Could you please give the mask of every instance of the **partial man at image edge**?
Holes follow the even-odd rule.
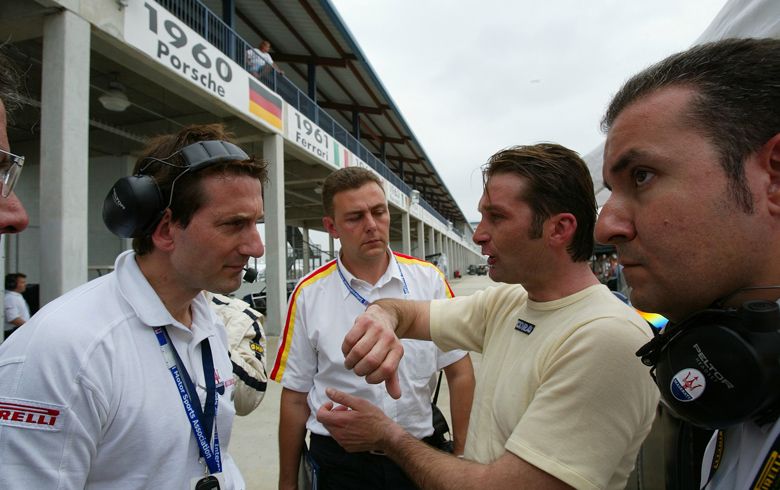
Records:
[[[7,126],[11,122],[14,111],[21,108],[23,101],[20,91],[22,76],[14,62],[7,56],[8,46],[0,43],[0,163],[0,207],[0,234],[9,234],[18,233],[27,228],[29,218],[22,204],[13,192],[24,165],[24,157],[11,153],[7,132]]]
[[[290,297],[287,319],[271,377],[282,384],[279,433],[280,461],[280,489],[296,489],[298,466],[307,430],[311,432],[311,456],[319,468],[319,488],[392,490],[416,487],[393,461],[379,452],[348,453],[332,439],[328,431],[314,416],[320,406],[328,401],[325,388],[334,386],[377,403],[387,415],[401,424],[418,440],[431,442],[433,432],[431,404],[436,372],[443,369],[449,386],[455,453],[462,454],[474,390],[474,375],[470,357],[462,351],[443,352],[430,342],[404,341],[405,356],[399,371],[405,397],[394,401],[382,386],[372,385],[345,368],[341,347],[344,336],[369,302],[388,297],[419,299],[452,297],[452,292],[441,271],[428,262],[391,251],[389,247],[390,213],[381,180],[368,169],[349,167],[331,173],[323,184],[322,200],[325,213],[322,224],[332,237],[340,240],[341,249],[338,257],[302,279]]]
[[[133,250],[118,255],[114,271],[75,289],[48,304],[0,347],[0,403],[13,414],[0,420],[0,488],[93,488],[98,489],[189,488],[218,481],[222,489],[245,489],[245,484],[236,464],[227,452],[235,410],[230,396],[235,388],[225,329],[201,291],[206,290],[225,294],[238,289],[248,258],[262,256],[264,247],[255,224],[263,217],[262,187],[267,167],[230,142],[221,124],[185,127],[176,134],[153,138],[136,163],[134,175],[117,180],[105,199],[103,218],[109,229],[120,237],[133,238]]]
[[[671,56],[630,78],[612,100],[602,123],[607,135],[604,153],[603,178],[611,193],[600,214],[595,236],[600,242],[615,245],[635,307],[664,315],[671,320],[660,336],[637,353],[652,369],[666,407],[692,425],[716,430],[701,460],[690,461],[692,451],[685,446],[666,469],[667,485],[700,486],[709,490],[777,488],[777,455],[780,450],[780,332],[780,315],[777,304],[780,293],[780,117],[780,39],[727,39],[694,47]],[[700,465],[701,474],[685,475],[686,468]],[[679,433],[673,437],[679,446]]]
[[[333,402],[321,407],[316,417],[347,450],[381,450],[400,465],[419,487],[429,489],[474,488],[533,488],[624,489],[641,444],[650,430],[659,396],[645,368],[633,353],[652,336],[649,327],[636,312],[617,299],[591,272],[588,261],[592,253],[596,206],[589,169],[577,154],[555,143],[503,149],[490,159],[484,171],[484,192],[478,208],[483,217],[473,236],[488,259],[492,280],[508,283],[459,298],[429,301],[380,300],[370,305],[344,339],[345,364],[374,384],[384,381],[390,393],[403,395],[394,375],[403,352],[399,338],[432,339],[442,349],[461,348],[482,353],[464,460],[437,452],[416,441],[371,403],[333,388],[326,390]]]
[[[26,229],[29,219],[24,207],[13,191],[22,171],[24,163],[24,157],[11,152],[7,134],[7,127],[13,116],[13,112],[22,106],[22,98],[20,91],[22,77],[19,72],[17,67],[7,55],[8,47],[4,44],[0,44],[0,235],[18,233]],[[10,327],[6,324],[4,328],[5,336],[9,335]],[[0,236],[0,246],[4,245],[4,241]],[[19,327],[15,324],[14,329]]]

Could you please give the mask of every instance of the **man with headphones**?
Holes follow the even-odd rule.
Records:
[[[615,245],[636,307],[662,314],[672,320],[662,334],[637,352],[645,364],[650,365],[665,406],[694,426],[717,429],[705,451],[701,466],[700,487],[710,489],[777,488],[780,427],[777,417],[780,399],[780,319],[777,302],[780,297],[780,66],[780,39],[729,39],[693,47],[655,64],[631,78],[611,101],[602,124],[607,131],[603,171],[604,183],[612,192],[600,214],[596,230],[597,241]]]
[[[263,256],[264,249],[256,225],[263,216],[262,184],[266,177],[266,166],[230,142],[221,124],[185,127],[176,134],[153,138],[136,163],[134,175],[119,180],[106,195],[103,212],[104,223],[119,237],[133,237],[133,250],[118,255],[114,272],[94,280],[49,303],[0,348],[0,412],[9,414],[0,421],[0,488],[81,488],[110,489],[151,488],[242,489],[246,486],[234,461],[227,452],[235,413],[231,397],[235,388],[225,331],[202,292],[228,293],[238,289],[248,258]]]
[[[22,325],[30,319],[30,310],[28,305],[22,294],[27,289],[26,275],[22,273],[10,273],[5,276],[5,286],[4,309],[5,318],[4,333],[6,338]]]

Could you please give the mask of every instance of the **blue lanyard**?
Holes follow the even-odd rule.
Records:
[[[160,346],[166,364],[172,375],[182,400],[183,405],[199,447],[201,457],[203,457],[211,474],[222,472],[222,467],[216,419],[218,404],[218,399],[214,374],[213,359],[208,339],[204,339],[201,349],[204,375],[206,382],[206,394],[205,413],[201,408],[199,398],[195,387],[177,352],[168,338],[167,332],[164,327],[155,327],[154,331]],[[213,449],[209,443],[213,428]],[[182,366],[181,372],[178,365]]]
[[[363,306],[367,307],[370,303],[351,286],[344,275],[339,266],[337,261],[337,269],[341,279],[343,283],[347,289]],[[399,263],[396,260],[396,264],[403,284],[403,293],[405,297],[409,294],[409,289],[403,273]]]

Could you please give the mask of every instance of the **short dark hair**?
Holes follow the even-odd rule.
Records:
[[[179,152],[182,148],[199,141],[216,140],[232,141],[232,135],[227,132],[222,124],[210,124],[208,125],[193,125],[185,127],[175,134],[157,136],[150,141],[135,165],[134,174],[142,173],[154,177],[165,201],[171,200],[171,185],[181,173],[186,163]],[[186,227],[194,215],[205,203],[206,198],[200,184],[204,178],[217,174],[242,175],[253,177],[264,183],[267,178],[267,162],[251,157],[243,161],[227,161],[214,164],[196,172],[188,172],[176,180],[173,197],[170,207],[172,221]],[[150,232],[147,236],[133,239],[133,248],[138,255],[143,255],[152,251],[153,245]],[[152,159],[164,160],[167,164],[156,162]]]
[[[21,78],[17,66],[10,58],[7,53],[8,49],[6,44],[0,44],[0,99],[5,107],[6,117],[10,120],[12,113],[23,105],[23,99],[20,92],[21,83],[20,82]]]
[[[514,146],[500,151],[491,157],[483,169],[483,180],[486,186],[490,178],[502,174],[514,174],[526,180],[527,185],[523,194],[517,197],[529,205],[533,212],[532,226],[528,233],[531,239],[541,238],[544,221],[554,214],[566,212],[575,215],[577,227],[571,242],[566,249],[574,262],[588,260],[592,254],[594,243],[594,232],[597,210],[592,180],[587,166],[577,153],[560,145],[551,143],[543,143],[528,146]]]
[[[602,129],[607,132],[622,111],[639,99],[661,89],[673,86],[691,88],[697,92],[688,109],[687,116],[692,124],[709,138],[719,153],[721,166],[728,176],[731,196],[745,212],[753,212],[753,199],[745,178],[744,160],[780,131],[780,39],[729,39],[703,44],[673,55],[651,66],[628,80],[612,100],[602,121]]]
[[[323,183],[322,196],[322,203],[326,216],[333,217],[334,212],[333,201],[336,194],[343,191],[348,190],[357,189],[369,183],[374,182],[384,191],[381,179],[375,173],[361,167],[347,167],[335,171],[328,176]]]
[[[26,274],[22,273],[10,273],[6,274],[4,284],[5,289],[10,291],[16,289],[18,285],[18,278],[27,278]]]

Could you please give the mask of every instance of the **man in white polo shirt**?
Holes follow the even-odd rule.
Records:
[[[239,287],[247,259],[262,256],[264,248],[255,223],[263,217],[262,183],[266,176],[265,163],[256,161],[231,142],[221,125],[187,126],[176,134],[153,138],[136,163],[135,175],[120,179],[109,192],[102,211],[105,224],[120,237],[133,238],[133,250],[122,253],[116,260],[115,271],[77,288],[48,304],[0,347],[0,437],[0,488],[121,489],[245,489],[238,467],[227,452],[235,412],[231,398],[234,387],[226,333],[201,290],[230,293]]]
[[[367,169],[352,167],[336,171],[327,178],[323,186],[324,226],[333,237],[340,239],[341,249],[339,257],[303,278],[291,296],[286,323],[271,377],[283,385],[279,432],[280,458],[280,489],[296,489],[298,465],[307,428],[311,433],[311,455],[319,467],[319,489],[394,489],[416,488],[399,467],[384,455],[366,452],[350,454],[340,447],[315,417],[316,410],[329,399],[325,395],[326,387],[335,387],[372,401],[416,438],[422,440],[432,434],[431,381],[437,370],[444,368],[450,390],[455,453],[462,454],[473,394],[474,376],[470,358],[462,351],[441,352],[431,342],[404,341],[405,356],[399,371],[405,397],[393,400],[381,386],[371,385],[345,368],[341,345],[345,334],[368,303],[383,298],[431,299],[452,297],[452,292],[440,271],[431,264],[409,256],[391,252],[388,247],[390,214],[380,179]]]
[[[30,319],[30,312],[28,304],[22,294],[27,288],[26,274],[21,273],[11,273],[6,275],[5,280],[5,286],[4,309],[5,318],[4,333],[6,338]]]

